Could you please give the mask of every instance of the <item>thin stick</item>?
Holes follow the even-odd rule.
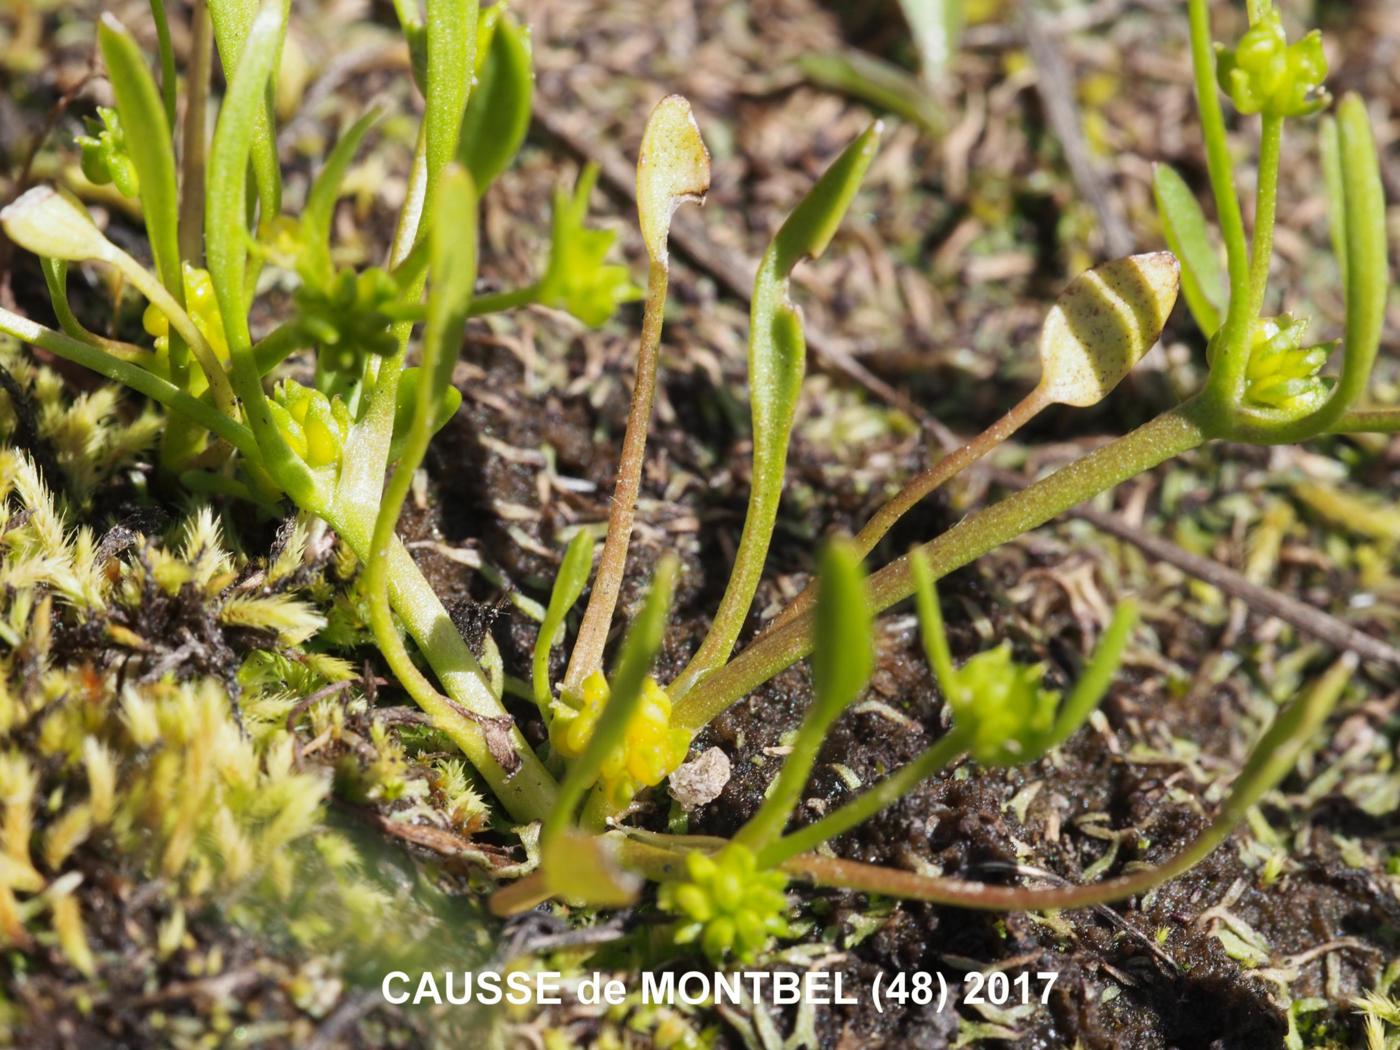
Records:
[[[668,283],[668,268],[665,262],[653,260],[650,265],[635,383],[610,510],[606,538],[590,597],[570,659],[563,687],[575,692],[590,673],[600,668],[625,569],[654,398],[658,355]]]

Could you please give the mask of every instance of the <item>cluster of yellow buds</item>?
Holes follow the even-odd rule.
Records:
[[[1308,322],[1284,316],[1257,320],[1251,333],[1251,348],[1246,375],[1246,398],[1255,405],[1299,416],[1317,409],[1328,396],[1328,384],[1318,374],[1336,344],[1303,347],[1302,342]]]
[[[705,953],[717,964],[732,953],[739,962],[749,962],[775,938],[790,934],[785,916],[789,905],[784,893],[788,878],[778,869],[759,870],[755,854],[745,845],[733,841],[711,856],[695,851],[686,856],[688,879],[663,884],[657,897],[660,908],[681,918],[673,938],[678,945],[698,941]]]
[[[269,405],[275,424],[293,451],[311,467],[326,467],[339,462],[351,424],[348,408],[338,396],[331,397],[290,380],[283,380],[275,389]]]
[[[1278,118],[1314,114],[1327,106],[1328,96],[1323,85],[1328,69],[1320,33],[1315,29],[1294,45],[1289,45],[1278,11],[1270,9],[1247,30],[1233,49],[1217,45],[1217,75],[1222,88],[1240,112],[1249,115],[1261,113]]]
[[[601,784],[610,804],[618,808],[626,806],[640,789],[658,784],[684,761],[692,737],[686,730],[671,725],[672,704],[668,695],[652,677],[645,679],[641,700],[626,728],[623,738],[604,761],[600,775]],[[610,695],[608,683],[601,671],[595,671],[583,680],[578,696],[567,692],[552,704],[554,717],[550,729],[551,744],[558,753],[571,759],[582,754],[592,736]]]
[[[229,355],[221,314],[212,280],[208,272],[185,263],[182,271],[186,311],[196,328],[220,360],[227,360]],[[153,305],[147,307],[143,317],[143,325],[147,333],[154,337],[157,351],[164,353],[168,344],[169,322],[163,312]]]

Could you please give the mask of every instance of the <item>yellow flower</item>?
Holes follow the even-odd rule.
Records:
[[[602,764],[600,779],[610,804],[618,807],[625,806],[641,788],[656,785],[683,762],[690,743],[690,733],[670,724],[672,708],[670,698],[653,678],[649,677],[644,682],[641,701],[629,722],[619,744],[610,751]],[[550,729],[551,743],[559,754],[571,758],[581,755],[591,739],[610,696],[610,689],[602,673],[596,670],[585,679],[578,695],[566,693],[553,706],[555,716]]]

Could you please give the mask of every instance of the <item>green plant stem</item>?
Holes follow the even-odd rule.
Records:
[[[1247,244],[1241,211],[1233,180],[1233,166],[1216,81],[1216,67],[1211,36],[1208,0],[1189,0],[1190,35],[1196,95],[1208,162],[1208,169],[1223,239],[1226,245],[1229,280],[1232,291],[1247,288],[1248,274]],[[1234,302],[1241,297],[1236,293],[1231,300],[1231,315],[1245,306]]]
[[[1330,432],[1338,434],[1379,433],[1400,433],[1400,408],[1356,410],[1347,413],[1332,427]]]
[[[492,755],[478,719],[502,719],[510,716],[490,690],[481,669],[434,590],[396,537],[389,544],[385,567],[390,603],[447,694],[445,698],[430,686],[413,696],[442,732],[451,738],[490,785],[495,794],[518,821],[540,820],[551,810],[556,789],[554,781],[515,727],[510,730],[510,740],[521,764],[509,777]],[[375,514],[366,514],[329,513],[326,520],[364,563],[369,563]],[[423,679],[415,666],[402,667],[390,665],[404,685],[415,677]]]
[[[114,264],[122,273],[166,318],[172,330],[180,335],[193,350],[220,411],[232,418],[237,415],[237,406],[228,375],[222,364],[183,308],[158,280],[127,254],[119,249],[114,249]]]
[[[1214,435],[1214,421],[1200,399],[1193,399],[1038,482],[969,517],[922,547],[937,579],[1037,527],[1069,509],[1170,458],[1199,445]],[[703,680],[675,706],[673,723],[695,732],[747,693],[811,651],[811,612],[760,638],[723,667]],[[914,586],[906,556],[886,566],[870,578],[871,602],[878,612],[913,594]]]
[[[668,283],[667,262],[653,260],[650,264],[642,330],[639,345],[636,379],[622,446],[617,476],[610,506],[606,538],[589,599],[570,658],[564,682],[565,690],[576,691],[586,676],[600,669],[623,577],[635,513],[654,396],[658,358]]]
[[[853,543],[862,556],[867,555],[904,515],[934,491],[1005,442],[1049,404],[1041,388],[1037,387],[1002,417],[976,437],[909,480],[899,492],[881,507],[854,538]],[[816,585],[814,580],[763,629],[765,634],[780,628],[809,609],[816,599]]]
[[[399,348],[390,358],[367,354],[361,382],[371,393],[363,416],[355,423],[346,444],[341,475],[337,484],[336,503],[354,514],[354,507],[377,507],[386,473],[397,403],[397,387],[413,325],[404,321],[393,328]],[[389,270],[401,264],[412,252],[422,222],[427,171],[426,136],[421,126],[408,179],[408,190],[401,208],[386,262]],[[416,302],[421,298],[426,282],[425,266],[404,291],[404,302]]]
[[[36,346],[133,389],[198,424],[224,440],[255,462],[259,459],[259,450],[251,432],[246,427],[167,381],[130,362],[123,360],[100,348],[44,327],[0,307],[0,331],[24,342]]]
[[[160,82],[161,98],[168,123],[172,129],[175,125],[177,102],[177,79],[174,52],[166,9],[164,0],[150,0],[150,7],[157,34],[158,51],[161,74]]]
[[[811,850],[860,824],[894,803],[923,781],[951,764],[965,751],[967,735],[954,729],[914,759],[857,797],[821,819],[777,840],[758,852],[759,865],[766,867],[777,866],[798,854]]]
[[[252,352],[260,376],[267,376],[272,370],[289,356],[307,344],[306,336],[293,324],[286,324],[273,331],[253,345]]]
[[[1256,193],[1255,226],[1251,250],[1248,317],[1252,321],[1260,316],[1267,287],[1272,256],[1277,204],[1277,195],[1282,136],[1284,123],[1283,118],[1266,114],[1262,119]]]
[[[1186,848],[1166,862],[1098,883],[1039,889],[991,885],[955,879],[935,878],[863,863],[808,855],[796,857],[782,864],[785,871],[825,885],[982,910],[1013,911],[1081,908],[1138,896],[1193,868],[1225,841],[1254,805],[1286,776],[1336,704],[1358,663],[1353,653],[1338,660],[1312,687],[1279,715],[1260,738],[1214,819]],[[643,858],[655,867],[656,858]]]

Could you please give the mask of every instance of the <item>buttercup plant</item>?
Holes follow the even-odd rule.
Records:
[[[1210,440],[1279,445],[1342,433],[1400,431],[1400,411],[1358,409],[1377,353],[1388,285],[1383,193],[1364,103],[1348,94],[1322,124],[1323,157],[1347,311],[1337,376],[1322,376],[1333,345],[1305,346],[1303,318],[1263,316],[1277,208],[1279,153],[1284,123],[1328,108],[1319,38],[1289,44],[1271,3],[1250,0],[1250,30],[1234,48],[1213,48],[1206,0],[1188,0],[1195,87],[1226,267],[1222,270],[1204,214],[1177,173],[1159,166],[1154,185],[1169,249],[1112,261],[1074,279],[1050,312],[1039,340],[1043,376],[1033,392],[992,427],[908,482],[855,537],[825,547],[817,588],[805,592],[735,655],[772,540],[805,363],[803,319],[788,296],[794,266],[828,249],[878,147],[878,123],[838,156],[777,231],[756,273],[748,338],[754,484],[730,579],[708,633],[679,675],[664,684],[653,676],[679,568],[663,559],[609,673],[606,663],[635,513],[660,356],[671,215],[709,189],[710,160],[688,102],[663,98],[647,122],[638,163],[638,219],[649,262],[635,384],[601,556],[593,572],[593,540],[582,530],[565,551],[532,658],[529,690],[549,735],[538,754],[518,731],[503,700],[504,667],[488,636],[475,656],[395,533],[400,510],[432,437],[458,407],[452,371],[468,317],[535,303],[562,308],[595,325],[637,294],[624,268],[605,261],[613,236],[582,223],[595,172],[557,194],[548,263],[533,284],[477,297],[477,202],[521,145],[531,101],[529,35],[508,10],[463,0],[395,1],[426,107],[393,245],[380,267],[338,268],[330,251],[333,212],[348,165],[376,124],[372,112],[350,126],[327,158],[298,217],[285,215],[269,91],[289,16],[283,0],[208,0],[183,88],[189,109],[207,98],[212,38],[229,83],[207,150],[200,117],[175,128],[179,87],[165,32],[159,87],[128,31],[106,16],[98,32],[116,109],[82,145],[94,182],[106,178],[139,198],[155,272],[112,243],[76,199],[41,185],[0,211],[7,237],[42,258],[61,332],[0,309],[0,331],[138,390],[171,413],[159,456],[165,472],[196,492],[217,492],[324,521],[360,562],[372,635],[398,682],[457,746],[515,821],[540,824],[540,869],[497,894],[503,912],[553,896],[603,906],[632,900],[644,876],[662,884],[661,906],[677,917],[676,941],[748,960],[787,930],[782,891],[790,878],[983,908],[1071,907],[1139,893],[1195,863],[1224,839],[1247,808],[1286,773],[1339,696],[1351,663],[1345,658],[1281,713],[1260,740],[1212,825],[1171,862],[1100,883],[1045,889],[985,885],[857,864],[812,853],[955,761],[1015,765],[1038,759],[1080,727],[1110,686],[1138,615],[1131,599],[1121,603],[1078,682],[1063,699],[1002,645],[955,667],[942,631],[934,581],[1096,495]],[[1159,337],[1179,286],[1208,343],[1209,374],[1201,390],[1145,425],[984,509],[866,577],[861,563],[908,510],[1052,404],[1086,407],[1105,399]],[[730,842],[646,833],[623,824],[628,806],[679,766],[694,735],[742,696],[811,654],[814,698],[765,802]],[[916,595],[931,667],[952,725],[924,754],[812,824],[788,828],[827,732],[864,690],[873,666],[874,615]],[[66,300],[68,267],[111,266],[148,301],[149,347],[117,342],[84,329]],[[1220,101],[1221,93],[1261,124],[1254,232],[1246,237]],[[255,340],[248,320],[264,269],[286,270],[300,282],[291,316]],[[593,582],[561,682],[550,681],[549,657],[589,584]],[[313,352],[316,379],[307,387],[277,369],[295,352]],[[417,365],[407,363],[420,321]]]

